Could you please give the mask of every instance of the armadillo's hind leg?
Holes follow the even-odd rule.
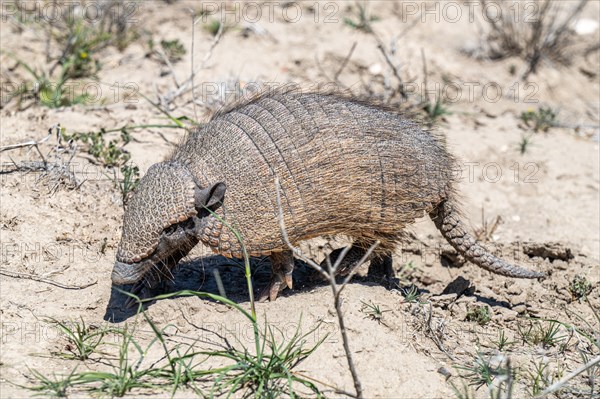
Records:
[[[393,266],[392,255],[387,253],[385,255],[379,256],[374,256],[370,264],[368,272],[368,276],[379,280],[383,278],[384,279],[391,279],[395,278],[395,272]]]
[[[294,268],[294,259],[292,251],[282,251],[284,252],[271,253],[270,258],[272,266],[271,282],[261,293],[259,297],[259,301],[265,301],[268,299],[271,301],[275,301],[279,293],[280,292],[287,287],[292,289],[293,285],[292,275]]]
[[[343,257],[338,264],[336,271],[336,276],[346,276],[353,272],[353,270],[360,266],[363,259],[368,250],[369,245],[362,245],[355,243],[347,250],[346,247],[336,249],[330,253],[328,257],[332,267],[334,267],[342,255]],[[328,259],[326,258],[321,262],[320,266],[328,273]],[[373,253],[368,258],[364,259],[363,263],[371,260],[371,262],[375,261]],[[322,279],[322,277],[319,273],[315,273],[316,277]],[[348,251],[345,254],[344,251]]]

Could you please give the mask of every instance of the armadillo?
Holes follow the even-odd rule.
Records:
[[[457,162],[436,136],[414,119],[394,110],[334,93],[304,93],[297,91],[271,91],[222,109],[187,138],[167,160],[151,166],[138,185],[125,209],[121,241],[118,246],[112,280],[116,284],[152,284],[172,275],[170,270],[200,242],[226,257],[242,258],[242,244],[251,256],[269,256],[272,264],[271,283],[266,291],[273,301],[284,287],[292,287],[293,255],[283,239],[279,221],[281,211],[290,243],[295,243],[321,236],[343,235],[352,239],[359,251],[379,240],[375,257],[388,264],[405,228],[423,215],[428,214],[445,239],[467,260],[491,272],[506,276],[531,279],[543,277],[544,273],[531,271],[511,264],[490,253],[468,232],[460,213],[456,190],[457,180]],[[275,184],[277,178],[281,196],[278,202]],[[243,239],[240,243],[234,231]]]

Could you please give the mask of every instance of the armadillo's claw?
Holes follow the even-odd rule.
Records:
[[[280,291],[282,291],[286,286],[283,281],[286,280],[281,273],[273,274],[272,276],[270,284],[266,287],[262,291],[259,296],[259,301],[264,303],[267,299],[271,301],[275,301]]]
[[[275,301],[280,291],[284,289],[284,287],[282,283],[281,282],[277,282],[277,283],[272,284],[270,288],[269,289],[269,300],[271,301]]]
[[[124,308],[127,309],[132,309],[138,305],[138,301],[136,299],[132,297],[128,297],[125,302],[124,304]]]
[[[293,289],[293,282],[292,273],[290,272],[291,273],[286,273],[284,279],[285,277],[285,280],[286,284],[289,289]]]
[[[127,309],[131,309],[136,308],[139,304],[138,298],[141,299],[148,297],[149,293],[149,288],[143,280],[134,284],[130,291],[130,293],[137,296],[137,298],[132,296],[128,296],[123,306]]]
[[[259,296],[259,301],[265,301],[268,299],[271,301],[275,301],[279,293],[280,292],[287,287],[287,288],[293,289],[293,278],[292,278],[294,267],[294,259],[291,251],[286,251],[282,252],[276,252],[271,254],[270,258],[272,266],[272,273],[270,285],[264,289]]]

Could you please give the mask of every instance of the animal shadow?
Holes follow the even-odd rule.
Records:
[[[173,280],[161,284],[150,291],[149,298],[162,294],[178,292],[184,290],[199,291],[224,296],[236,302],[248,302],[248,291],[243,260],[229,259],[219,255],[215,255],[180,263],[174,271]],[[118,323],[135,316],[138,310],[137,303],[127,308],[126,303],[130,297],[121,291],[130,292],[134,285],[113,286],[111,290],[111,294],[104,317],[105,321]],[[252,257],[250,262],[253,290],[256,298],[264,288],[270,284],[271,264],[268,257]],[[296,259],[293,277],[294,281],[294,291],[314,287],[320,283],[312,278],[314,271],[303,261]],[[285,290],[279,296],[293,295],[293,291]],[[154,302],[148,302],[146,307],[151,306]]]

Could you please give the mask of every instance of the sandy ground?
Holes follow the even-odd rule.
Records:
[[[430,220],[424,217],[410,228],[415,239],[394,255],[395,269],[402,275],[409,260],[417,268],[402,279],[413,283],[422,291],[422,300],[434,306],[405,303],[401,292],[358,276],[343,293],[343,308],[355,362],[367,397],[438,398],[454,397],[451,384],[462,386],[455,365],[472,364],[477,352],[494,353],[490,344],[502,329],[518,342],[518,328],[536,316],[600,330],[590,306],[600,307],[599,121],[599,52],[575,59],[571,67],[546,63],[526,82],[519,81],[509,70],[523,71],[527,65],[515,58],[499,61],[477,60],[464,51],[476,46],[480,28],[465,15],[453,22],[432,14],[408,27],[414,18],[400,2],[373,2],[368,10],[378,18],[372,25],[387,47],[401,33],[394,58],[404,78],[423,88],[422,48],[427,59],[428,88],[458,87],[461,94],[437,126],[463,167],[461,188],[465,213],[474,229],[498,217],[502,219],[486,245],[510,260],[551,275],[543,281],[515,280],[490,274],[470,264],[449,266],[437,249],[449,248]],[[23,110],[14,101],[1,108],[1,146],[42,139],[50,127],[58,123],[71,132],[118,128],[126,124],[168,123],[137,91],[155,100],[157,93],[166,94],[190,75],[192,28],[195,40],[194,63],[199,66],[210,51],[209,59],[197,74],[199,103],[195,108],[181,99],[170,113],[205,121],[209,101],[224,99],[213,92],[231,82],[294,82],[307,86],[333,78],[355,42],[357,47],[339,77],[339,82],[360,92],[365,84],[381,95],[387,80],[397,85],[372,35],[350,28],[342,19],[353,16],[350,2],[264,6],[260,20],[253,25],[241,7],[239,24],[229,29],[211,51],[212,36],[199,23],[193,28],[188,8],[201,12],[199,3],[151,1],[136,5],[134,26],[156,41],[180,39],[188,51],[171,69],[154,56],[149,58],[145,39],[137,39],[121,53],[111,46],[100,53],[102,67],[99,76],[105,102],[52,109],[34,104]],[[28,397],[33,393],[18,386],[32,384],[30,368],[48,375],[68,373],[78,363],[80,370],[106,368],[101,362],[65,360],[50,354],[64,350],[67,340],[48,319],[80,320],[96,325],[123,325],[135,319],[122,308],[124,298],[111,285],[110,276],[120,235],[123,207],[120,193],[111,181],[112,171],[99,166],[82,145],[71,162],[77,188],[61,183],[53,190],[57,176],[10,171],[12,163],[40,161],[35,151],[22,148],[1,153],[0,200],[1,268],[8,273],[1,275],[0,311],[2,327],[0,395],[7,398]],[[344,355],[329,287],[308,282],[306,269],[299,266],[295,291],[286,291],[277,301],[257,304],[258,317],[289,333],[300,321],[303,332],[323,322],[307,341],[314,342],[331,332],[316,352],[297,367],[297,371],[316,379],[327,396],[341,396],[332,387],[352,392],[353,386]],[[159,300],[147,309],[158,326],[175,325],[182,335],[193,337],[204,334],[197,326],[235,336],[251,346],[247,321],[237,312],[219,304],[196,298]],[[219,270],[228,296],[245,308],[249,307],[243,272],[238,264],[211,255],[205,248],[196,248],[179,268],[174,286],[218,293],[213,270]],[[28,24],[20,30],[10,17],[0,24],[2,82],[29,78],[13,57],[25,59],[37,68],[46,68],[43,33]],[[563,349],[519,346],[504,352],[518,369],[527,370],[542,359],[554,380],[581,365],[580,348],[570,341]],[[142,172],[171,152],[183,136],[183,130],[150,128],[132,132],[134,140],[125,147]],[[517,148],[522,136],[529,133],[518,115],[542,105],[558,110],[559,127],[535,134],[524,155]],[[575,275],[585,276],[594,286],[588,303],[573,300],[567,288]],[[488,305],[493,319],[483,327],[465,319],[469,308]],[[255,261],[256,291],[268,284],[269,262]],[[134,102],[109,89],[114,82],[135,84]],[[386,310],[381,323],[365,315],[363,302],[371,302]],[[83,289],[70,289],[15,276],[15,272],[52,280],[70,287],[92,285]],[[514,397],[530,397],[532,388],[525,377],[516,383]],[[435,343],[425,321],[430,310],[443,347]],[[445,290],[459,275],[468,280],[469,290]],[[599,4],[590,3],[582,15],[598,21]],[[138,390],[131,394],[164,398],[166,391]],[[316,243],[303,247],[321,260],[324,255]],[[54,136],[39,147],[46,154],[57,145]],[[140,340],[150,341],[149,329],[141,320]],[[579,389],[590,391],[583,377],[571,382]],[[580,39],[597,44],[598,31]],[[503,92],[497,99],[493,89],[483,90],[491,83]],[[598,347],[589,347],[590,358],[598,355]],[[488,397],[485,387],[478,390],[477,397]],[[183,389],[176,395],[188,398],[192,393]],[[84,391],[74,391],[73,396],[88,396]]]

